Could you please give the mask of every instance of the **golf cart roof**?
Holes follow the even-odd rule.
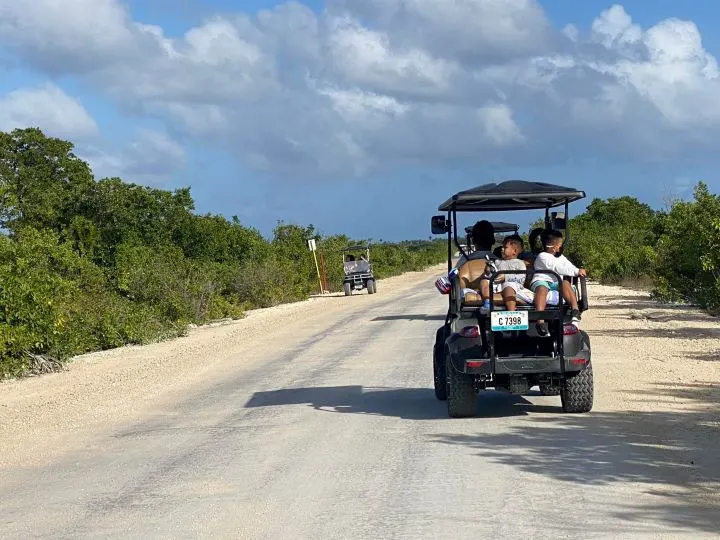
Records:
[[[439,211],[506,211],[540,209],[555,207],[584,198],[586,192],[572,188],[540,182],[513,180],[487,184],[459,192],[439,206]]]
[[[492,225],[495,233],[499,233],[512,232],[517,231],[520,227],[516,224],[505,222],[494,221],[489,223],[493,224]],[[473,226],[468,226],[464,229],[466,233],[471,233]]]
[[[342,252],[355,251],[365,250],[369,249],[369,245],[352,245],[354,246],[349,246],[341,250]]]

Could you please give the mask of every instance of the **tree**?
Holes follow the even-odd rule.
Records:
[[[565,254],[575,262],[588,268],[592,276],[605,281],[615,281],[652,274],[655,254],[654,247],[657,241],[658,232],[656,227],[657,219],[656,212],[649,206],[632,197],[625,196],[604,200],[596,198],[590,203],[586,212],[570,220],[571,239],[567,247]]]
[[[0,133],[0,226],[15,233],[25,227],[53,230],[59,232],[67,228],[79,209],[79,205],[93,184],[93,177],[88,164],[74,155],[72,143],[53,138],[47,137],[37,128],[17,129],[10,133]]]

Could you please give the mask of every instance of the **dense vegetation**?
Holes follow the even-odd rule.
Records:
[[[307,239],[314,238],[326,262],[329,289],[340,290],[342,277],[339,249],[357,241],[342,235],[323,236],[311,226],[279,223],[268,240],[255,229],[217,215],[197,215],[189,188],[172,192],[123,182],[118,178],[95,180],[88,165],[73,154],[73,144],[46,136],[38,129],[26,129],[0,134],[0,247],[0,375],[49,370],[74,354],[129,344],[140,344],[182,334],[190,323],[200,324],[215,319],[241,317],[245,310],[305,299],[320,289]],[[443,261],[446,247],[441,240],[398,244],[381,243],[374,246],[372,254],[378,279]]]
[[[255,229],[218,215],[197,215],[189,189],[168,191],[127,183],[117,178],[96,180],[87,164],[73,154],[73,144],[46,136],[38,129],[26,129],[0,134],[0,253],[0,376],[52,369],[74,354],[129,344],[140,344],[183,334],[190,323],[200,324],[215,319],[241,317],[245,310],[305,299],[319,288],[314,262],[305,242],[314,237],[326,263],[329,289],[340,290],[342,277],[339,249],[359,241],[343,235],[323,236],[314,227],[279,222],[268,240]],[[649,283],[659,300],[695,302],[715,313],[720,312],[720,198],[699,182],[692,201],[675,201],[661,212],[631,197],[592,200],[586,211],[571,220],[571,237],[566,254],[588,269],[591,277],[609,283]],[[432,241],[375,244],[372,254],[377,278],[426,267],[444,260],[446,247],[443,239]]]
[[[666,210],[655,210],[631,197],[593,200],[584,213],[571,220],[571,237],[566,254],[576,262],[588,268],[590,276],[603,282],[631,284],[649,283],[655,298],[665,301],[694,303],[716,314],[720,311],[720,198],[710,192],[706,184],[701,182],[695,187],[693,200],[674,200]]]

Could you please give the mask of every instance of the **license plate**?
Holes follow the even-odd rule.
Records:
[[[493,311],[491,314],[491,331],[527,330],[529,327],[529,317],[527,311]]]

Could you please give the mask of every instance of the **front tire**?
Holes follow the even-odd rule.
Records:
[[[443,401],[447,401],[447,383],[446,360],[444,352],[445,348],[445,341],[447,336],[446,327],[444,326],[437,330],[435,343],[433,349],[433,361],[434,387],[435,395],[438,400]]]
[[[368,291],[368,294],[374,294],[376,291],[376,285],[374,279],[369,279],[366,284],[366,287]]]
[[[352,288],[351,283],[347,282],[345,282],[344,285],[344,292],[345,296],[350,296],[352,293]]]

